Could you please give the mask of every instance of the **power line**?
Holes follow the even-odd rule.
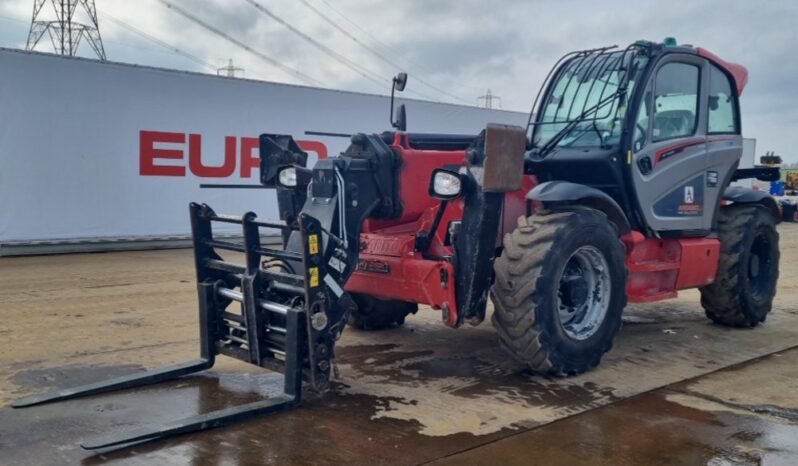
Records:
[[[256,50],[217,28],[203,21],[182,8],[177,6],[166,0],[158,0],[168,8],[172,9],[182,16],[209,31],[221,37],[256,56],[270,64],[282,70],[287,73],[295,76],[306,82],[320,86],[325,86],[321,82],[263,53]]]
[[[312,38],[277,15],[270,10],[254,0],[244,0],[264,14],[268,16],[316,47],[323,52],[362,76],[367,79],[373,82],[382,88],[386,86],[389,81],[381,77],[362,68],[355,63]]]
[[[360,40],[345,28],[338,24],[316,8],[307,0],[300,0],[304,5],[329,24],[339,31],[370,52],[384,62],[400,70],[406,69],[385,56],[373,48],[369,46]],[[442,94],[467,104],[471,103],[430,83],[416,74],[413,74],[414,79],[418,81],[422,84]],[[364,29],[358,27],[362,31],[365,33]],[[342,17],[344,16],[336,10]]]
[[[400,71],[404,69],[403,67],[386,57],[378,51],[364,43],[355,36],[320,11],[306,0],[301,0],[304,5],[322,19],[337,30],[371,53],[384,62]],[[414,74],[413,77],[421,83],[443,94],[454,98],[458,100],[463,100],[431,84]],[[413,90],[407,90],[430,100],[438,100]]]
[[[355,21],[351,19],[327,0],[321,0],[327,7],[348,23],[370,39],[378,44],[384,49],[391,52],[394,56],[409,63],[415,67],[428,73],[432,73],[428,68],[396,51],[392,46],[385,43],[361,26]],[[454,96],[439,88],[434,86],[430,86],[437,91],[455,98],[464,103],[471,105],[468,101],[456,96]],[[422,83],[429,84],[417,77],[418,72],[412,72],[413,76]],[[472,86],[463,86],[475,89],[479,89]]]
[[[326,6],[346,21],[351,25],[359,30],[368,37],[375,42],[376,42],[386,49],[391,49],[391,47],[380,40],[374,36],[354,21],[350,19],[334,6],[326,0],[321,0]],[[394,51],[391,51],[397,56],[401,56]]]
[[[217,67],[190,53],[184,51],[157,38],[108,14],[106,11],[100,11],[104,19],[108,19],[117,25],[170,51],[186,58],[211,70],[215,70]]]
[[[11,17],[3,15],[0,15],[0,19],[4,19],[17,22],[28,24],[28,21],[19,18]]]

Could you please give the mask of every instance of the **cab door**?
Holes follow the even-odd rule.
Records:
[[[663,56],[656,65],[644,91],[644,96],[637,112],[630,156],[633,185],[642,215],[647,225],[656,232],[704,233],[710,230],[714,208],[707,192],[707,141],[704,91],[707,87],[707,61],[697,55],[674,53]]]

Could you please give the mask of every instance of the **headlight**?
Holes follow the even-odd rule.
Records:
[[[433,172],[429,190],[429,194],[434,197],[446,200],[456,198],[461,194],[462,186],[461,176],[455,172],[443,169],[435,169]]]
[[[297,186],[297,173],[296,168],[292,166],[281,168],[278,174],[278,181],[281,186],[288,188],[292,188]]]

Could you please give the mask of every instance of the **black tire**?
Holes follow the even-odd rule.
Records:
[[[378,330],[396,327],[404,324],[407,315],[416,313],[418,308],[418,304],[397,300],[378,299],[372,296],[352,293],[351,295],[357,307],[350,312],[348,321],[349,325],[362,330]]]
[[[743,205],[723,206],[720,210],[718,224],[719,237],[721,244],[720,260],[716,280],[713,284],[701,288],[701,303],[709,319],[718,324],[736,327],[753,327],[764,321],[771,310],[776,291],[779,272],[779,235],[776,229],[776,220],[766,207],[758,205]]]
[[[576,375],[597,366],[603,354],[611,349],[614,338],[621,326],[621,315],[627,301],[626,288],[625,246],[619,239],[617,229],[601,211],[585,208],[574,208],[570,210],[518,218],[518,228],[511,234],[505,235],[503,252],[494,265],[496,279],[490,293],[494,306],[493,323],[498,333],[500,344],[517,360],[523,363],[535,372],[556,375]],[[561,321],[560,308],[566,300],[563,296],[564,273],[571,260],[585,248],[597,251],[602,255],[607,266],[606,283],[610,293],[604,314],[587,337],[579,340],[570,335]],[[587,296],[601,296],[599,288],[593,287]]]

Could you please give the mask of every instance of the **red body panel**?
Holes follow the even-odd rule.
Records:
[[[712,283],[716,276],[720,253],[720,241],[714,238],[691,238],[669,239],[647,238],[637,230],[621,237],[627,248],[626,264],[628,269],[627,292],[629,302],[648,302],[677,297],[677,290],[699,287]]]
[[[424,255],[415,248],[416,233],[430,229],[441,202],[429,196],[428,187],[432,170],[446,165],[461,166],[465,165],[465,151],[420,150],[409,147],[400,132],[391,147],[400,154],[403,161],[399,175],[403,211],[400,218],[389,220],[368,219],[364,224],[361,235],[361,250],[358,268],[346,283],[345,290],[377,297],[426,304],[437,310],[444,310],[444,322],[453,327],[457,321],[457,306],[454,282],[456,278],[454,266],[448,259],[453,255],[453,248],[445,243],[449,222],[462,218],[464,205],[462,198],[450,202],[433,237],[428,251]],[[693,288],[712,283],[716,275],[720,252],[720,242],[714,238],[694,238],[672,239],[646,238],[641,232],[633,231],[621,238],[627,249],[626,263],[629,273],[627,288],[629,302],[649,302],[676,297],[679,289]],[[526,193],[536,185],[535,176],[525,176],[523,189],[506,194],[498,240],[515,229],[517,217],[526,214]]]
[[[400,169],[400,192],[404,210],[400,218],[389,220],[370,219],[364,222],[361,237],[362,243],[358,269],[348,280],[345,287],[347,291],[366,294],[379,297],[428,304],[434,309],[446,309],[445,324],[455,326],[457,319],[457,308],[454,283],[456,274],[452,263],[444,259],[453,255],[452,247],[446,244],[447,229],[451,221],[461,219],[463,214],[463,199],[457,199],[449,203],[425,257],[415,249],[416,232],[430,230],[441,201],[428,195],[429,182],[433,169],[451,165],[459,167],[465,165],[465,150],[442,151],[414,149],[408,146],[400,132],[391,146],[401,154],[403,163]],[[534,176],[525,176],[522,190],[507,194],[505,200],[499,242],[504,233],[515,229],[518,216],[526,214],[526,193],[536,185]]]
[[[444,309],[448,311],[445,319],[450,326],[456,323],[456,304],[454,282],[455,273],[453,265],[448,261],[426,259],[419,253],[415,251],[415,229],[400,231],[396,228],[390,228],[376,233],[363,233],[360,238],[365,248],[361,251],[358,269],[346,283],[347,291],[400,300],[428,304],[435,310]],[[416,222],[407,226],[416,227]]]

